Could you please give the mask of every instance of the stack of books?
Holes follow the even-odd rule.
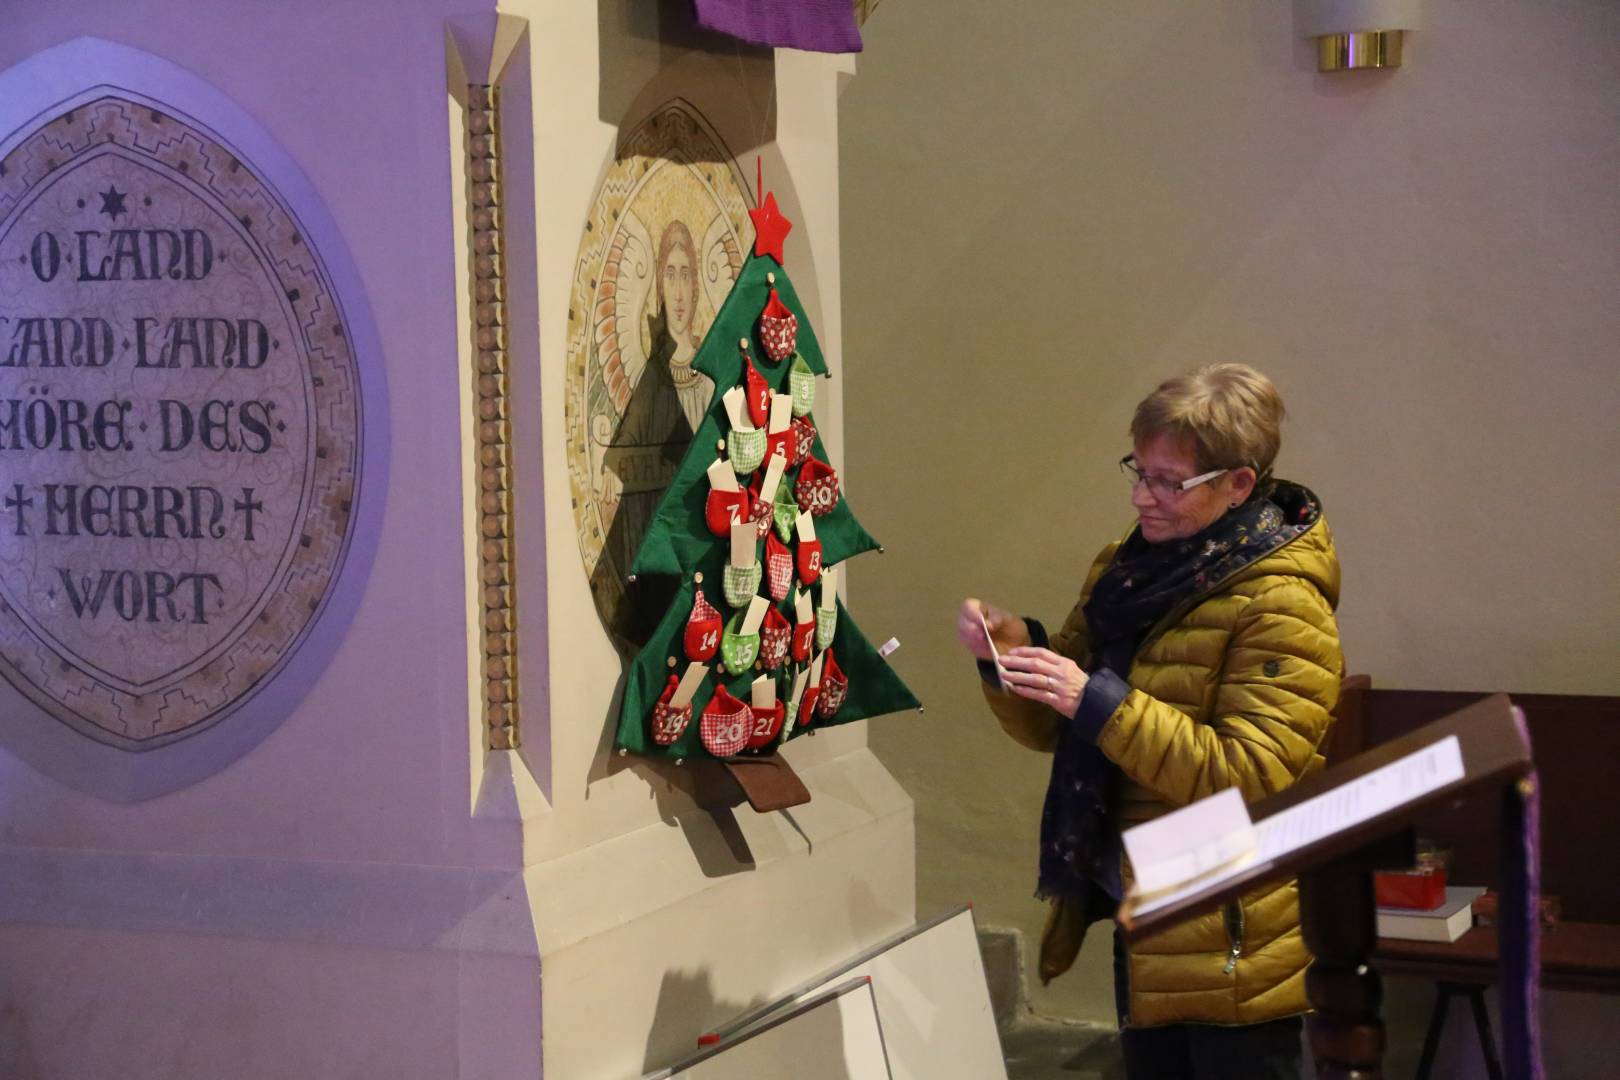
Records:
[[[1447,943],[1456,941],[1473,926],[1472,903],[1487,890],[1482,887],[1447,886],[1445,890],[1445,900],[1439,907],[1429,910],[1387,907],[1376,908],[1377,932],[1379,937]]]

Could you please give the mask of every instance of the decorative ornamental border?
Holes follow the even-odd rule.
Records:
[[[324,608],[274,674],[259,679],[222,722],[198,726],[196,732],[138,752],[92,740],[65,724],[43,721],[36,705],[8,683],[0,684],[0,744],[42,772],[75,789],[108,801],[133,802],[172,792],[210,777],[254,748],[296,710],[335,656],[363,599],[381,533],[388,478],[388,394],[382,348],[361,277],[343,234],[313,183],[287,151],[252,115],[214,86],[168,60],[113,42],[83,36],[51,47],[0,72],[0,158],[31,133],[41,117],[117,95],[184,122],[203,138],[227,147],[272,192],[303,245],[320,253],[320,275],[353,355],[363,416],[357,453],[366,466],[341,512],[350,516],[347,556],[325,595]]]
[[[481,673],[486,748],[515,749],[521,745],[517,673],[516,618],[511,468],[512,436],[510,416],[508,335],[499,86],[474,83],[468,85],[465,110],[466,171],[469,183],[471,292],[473,301],[474,371],[473,418],[478,435],[478,572],[481,585]]]

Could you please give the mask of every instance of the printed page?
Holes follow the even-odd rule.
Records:
[[[1298,850],[1413,801],[1463,778],[1464,768],[1459,740],[1453,735],[1261,821],[1256,827],[1256,859],[1264,862],[1277,861]],[[1215,874],[1203,876],[1186,886],[1150,897],[1133,890],[1134,914],[1145,915],[1236,876],[1251,860],[1241,860]],[[1202,805],[1203,800],[1177,812],[1182,813]]]

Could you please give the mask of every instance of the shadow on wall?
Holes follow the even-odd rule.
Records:
[[[725,35],[708,31],[697,26],[691,0],[610,0],[599,5],[599,118],[608,124],[619,124],[642,87],[648,62],[655,57],[659,70],[668,66],[680,53],[696,50],[737,56],[740,66],[745,60],[773,66],[774,50],[751,45]]]
[[[715,992],[709,971],[676,970],[664,972],[648,1038],[643,1067],[643,1072],[651,1072],[696,1052],[700,1036],[728,1020],[752,1011],[765,1004],[767,998],[757,997],[751,1000],[734,1002],[721,1000]]]
[[[705,814],[689,814],[677,819],[693,854],[705,876],[711,878],[722,877],[754,869],[755,863],[750,849],[731,808],[709,809]]]
[[[735,1004],[716,1000],[708,972],[671,971],[664,975],[643,1070],[650,1072],[697,1053],[697,1037],[705,1031],[704,1024],[714,1025],[715,1018],[731,1018],[759,1008],[767,999]],[[771,1039],[771,1045],[760,1052],[791,1057],[794,1076],[813,1077],[817,1080],[850,1080],[843,1015],[833,1002],[825,1002],[786,1020],[791,1029],[770,1034],[773,1024],[756,1030],[754,1037]]]
[[[661,759],[621,756],[613,749],[625,681],[622,674],[603,721],[598,747],[588,771],[585,798],[589,801],[592,784],[624,770],[635,771],[645,783],[663,822],[681,827],[705,877],[715,878],[754,869],[754,858],[733,811],[745,802],[742,791],[718,761],[698,757],[679,765]],[[693,812],[693,802],[701,812]]]

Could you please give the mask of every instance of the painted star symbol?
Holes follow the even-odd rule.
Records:
[[[783,243],[792,226],[792,222],[780,213],[773,192],[767,193],[760,208],[748,210],[756,230],[754,252],[756,256],[770,255],[780,265],[784,263]]]
[[[110,185],[107,191],[100,193],[102,204],[99,212],[110,216],[116,222],[117,216],[128,212],[125,204],[126,194],[118,191],[115,186]]]

